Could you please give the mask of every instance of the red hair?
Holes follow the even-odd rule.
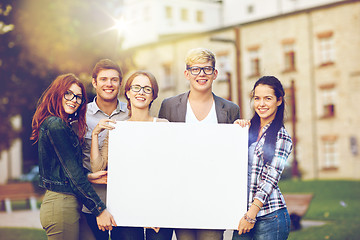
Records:
[[[87,127],[86,122],[85,116],[86,112],[86,93],[85,88],[82,82],[72,73],[69,73],[58,76],[50,85],[45,91],[40,98],[38,102],[37,108],[33,117],[32,122],[32,133],[30,139],[35,141],[35,144],[38,140],[39,136],[39,130],[40,126],[46,118],[52,116],[56,116],[60,118],[67,123],[71,122],[70,121],[63,107],[62,102],[65,93],[71,86],[71,85],[75,84],[81,88],[84,101],[82,102],[75,114],[78,122],[78,136],[80,141],[82,141],[86,132]]]

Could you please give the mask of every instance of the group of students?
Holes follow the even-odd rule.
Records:
[[[212,84],[219,72],[215,67],[215,56],[209,49],[198,48],[188,51],[185,61],[186,67],[184,74],[190,85],[190,91],[163,100],[157,117],[151,116],[149,110],[153,101],[157,98],[159,90],[156,78],[149,71],[137,71],[130,76],[125,84],[125,95],[127,104],[117,100],[123,78],[121,70],[116,63],[108,59],[101,60],[95,65],[92,75],[92,84],[96,91],[96,96],[92,102],[86,104],[86,93],[84,85],[75,75],[70,73],[58,76],[40,98],[33,118],[31,139],[38,143],[39,156],[40,184],[46,191],[40,210],[41,223],[49,239],[86,239],[109,239],[109,234],[112,239],[137,240],[171,240],[174,231],[178,240],[222,240],[224,230],[202,229],[143,228],[139,227],[116,226],[113,216],[108,212],[105,205],[106,199],[108,131],[114,128],[116,121],[176,122],[211,124],[225,123],[230,124],[237,124],[243,127],[249,125],[249,153],[248,172],[248,210],[240,220],[238,228],[233,234],[233,239],[287,239],[290,228],[290,220],[284,199],[278,186],[278,182],[292,148],[292,141],[283,124],[284,118],[285,92],[279,80],[272,76],[264,76],[256,82],[252,91],[254,115],[251,121],[240,119],[239,108],[236,104],[215,95],[212,91]],[[88,232],[81,223],[81,219],[86,219]]]

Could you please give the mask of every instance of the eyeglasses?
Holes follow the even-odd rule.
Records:
[[[133,92],[140,92],[142,88],[143,89],[144,93],[149,94],[153,93],[153,88],[148,86],[141,87],[140,85],[131,85],[130,88]]]
[[[206,75],[210,75],[214,73],[215,68],[210,66],[205,66],[207,67],[189,67],[186,69],[190,71],[192,75],[199,75],[201,72],[202,70]]]
[[[69,101],[71,101],[75,98],[76,98],[76,102],[80,105],[84,102],[84,100],[83,96],[81,96],[74,94],[71,90],[67,90],[64,94],[64,98]]]

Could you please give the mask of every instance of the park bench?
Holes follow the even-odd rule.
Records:
[[[297,230],[301,228],[300,220],[306,213],[313,197],[313,194],[309,193],[310,194],[293,194],[287,193],[289,194],[283,194],[291,220],[291,226],[292,230]]]
[[[14,182],[16,183],[0,184],[0,192],[1,210],[3,210],[5,205],[5,209],[8,213],[12,212],[11,201],[14,200],[26,200],[28,205],[29,207],[30,205],[31,210],[36,210],[37,208],[37,199],[42,196],[35,192],[34,185],[30,182]]]

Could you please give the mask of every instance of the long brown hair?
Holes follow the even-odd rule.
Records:
[[[35,144],[38,140],[39,136],[39,130],[40,126],[46,118],[52,116],[56,116],[60,118],[67,123],[70,123],[69,117],[65,112],[62,104],[62,100],[66,91],[71,87],[71,85],[75,84],[81,88],[83,97],[83,101],[74,115],[75,118],[78,122],[78,136],[80,141],[82,141],[86,132],[86,128],[87,128],[85,116],[86,112],[86,93],[85,88],[82,82],[72,73],[67,74],[59,75],[44,92],[38,101],[37,108],[33,117],[32,122],[32,133],[30,139],[35,141]]]
[[[277,100],[282,99],[282,103],[278,106],[275,117],[266,131],[265,142],[264,141],[263,152],[264,164],[271,163],[275,153],[276,142],[277,138],[277,134],[278,132],[284,124],[285,92],[281,83],[276,77],[272,76],[263,76],[256,82],[253,88],[252,93],[253,98],[255,93],[255,88],[259,85],[266,85],[273,89]],[[254,115],[251,120],[251,124],[249,130],[249,146],[254,142],[255,142],[258,136],[260,127],[260,122],[261,120],[259,115],[255,111]]]

